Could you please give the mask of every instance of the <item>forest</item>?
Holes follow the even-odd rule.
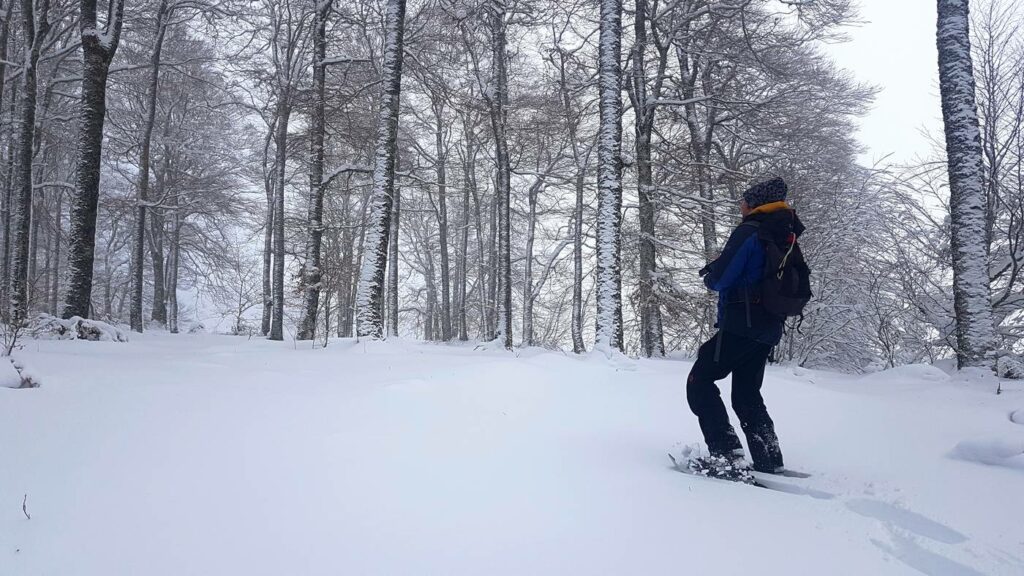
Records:
[[[2,187],[2,311],[8,334],[49,316],[91,318],[143,330],[211,330],[326,347],[332,337],[405,338],[558,349],[580,353],[595,349],[648,357],[691,352],[713,333],[715,303],[696,273],[717,255],[739,217],[737,204],[746,186],[771,175],[784,178],[807,232],[801,240],[811,270],[815,298],[775,351],[782,362],[856,372],[957,357],[962,365],[995,363],[1003,376],[1022,376],[1024,277],[1024,47],[1020,30],[1024,8],[1005,0],[977,2],[947,62],[974,61],[969,96],[976,101],[980,167],[953,170],[959,140],[950,123],[912,163],[865,162],[856,127],[878,90],[836,65],[826,49],[859,22],[855,2],[836,0],[311,0],[5,0],[0,10],[0,183]]]

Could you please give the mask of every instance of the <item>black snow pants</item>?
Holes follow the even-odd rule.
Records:
[[[746,437],[755,470],[770,472],[784,465],[773,422],[768,413],[760,391],[771,346],[739,335],[722,332],[720,343],[718,334],[702,345],[687,381],[687,398],[690,408],[697,417],[709,451],[714,455],[725,455],[735,451],[742,453],[742,445],[730,422],[720,391],[715,382],[732,374],[732,405]]]

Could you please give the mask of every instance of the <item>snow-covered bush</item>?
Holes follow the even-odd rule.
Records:
[[[31,331],[37,338],[48,339],[128,342],[127,335],[120,329],[110,324],[101,321],[86,319],[77,316],[67,319],[61,319],[48,314],[39,314],[30,325]]]
[[[38,387],[38,381],[19,365],[11,357],[0,357],[0,388],[33,388]]]
[[[999,358],[997,362],[997,375],[1002,378],[1011,379],[1024,379],[1024,358],[1017,356],[1007,355]]]

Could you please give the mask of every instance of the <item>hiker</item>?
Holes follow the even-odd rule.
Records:
[[[709,451],[713,457],[723,457],[733,462],[743,459],[743,447],[731,424],[716,381],[732,374],[732,405],[747,439],[754,471],[780,474],[785,468],[774,426],[760,393],[767,361],[783,334],[786,311],[779,315],[769,312],[761,295],[768,299],[765,277],[766,265],[771,257],[765,247],[772,241],[779,249],[773,255],[784,254],[777,268],[781,271],[796,244],[796,239],[805,229],[786,201],[787,185],[783,179],[775,178],[755,185],[744,192],[739,206],[743,221],[732,233],[720,256],[701,271],[705,285],[718,294],[717,334],[702,345],[687,381],[687,398],[690,408],[697,417]],[[800,265],[807,268],[797,250]],[[809,283],[805,290],[809,300]]]

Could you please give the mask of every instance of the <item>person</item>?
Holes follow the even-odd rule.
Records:
[[[712,456],[735,462],[743,459],[743,446],[730,422],[716,382],[732,374],[731,402],[747,440],[754,471],[780,474],[785,468],[773,421],[767,411],[761,391],[767,361],[783,334],[785,319],[769,313],[760,302],[759,286],[763,277],[766,259],[762,238],[792,238],[791,243],[804,231],[804,227],[786,201],[788,188],[783,178],[774,178],[754,185],[744,192],[740,204],[742,222],[732,233],[720,256],[701,271],[705,285],[718,294],[717,334],[702,345],[688,378],[686,390],[689,407],[698,418],[705,441]]]

